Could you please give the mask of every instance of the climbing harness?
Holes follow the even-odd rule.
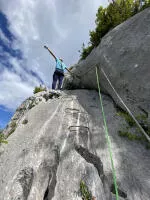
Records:
[[[109,137],[108,130],[107,126],[106,119],[104,111],[102,99],[100,86],[99,81],[98,71],[98,67],[96,65],[96,72],[97,82],[99,94],[100,103],[102,111],[103,121],[104,121],[105,133],[106,138],[108,146],[109,154],[111,162],[113,177],[114,184],[115,188],[116,196],[116,200],[119,200],[118,190],[116,178],[116,174],[114,165],[112,153],[111,146],[111,142]]]

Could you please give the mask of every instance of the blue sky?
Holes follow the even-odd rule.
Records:
[[[0,129],[6,126],[6,125],[11,118],[13,114],[14,113],[8,110],[6,110],[6,108],[2,106],[0,106],[0,120],[1,118],[0,125]]]
[[[19,76],[22,81],[23,82],[27,82],[28,76],[29,74],[31,79],[33,78],[35,79],[36,78],[38,83],[40,84],[44,84],[44,82],[41,78],[36,72],[31,69],[27,69],[26,66],[26,62],[24,58],[23,57],[23,53],[19,48],[15,49],[13,48],[13,44],[17,39],[12,33],[9,29],[9,24],[8,20],[6,16],[3,12],[0,12],[0,56],[0,74],[1,74],[6,70],[11,73]],[[14,112],[14,109],[8,108],[5,105],[1,104],[0,107],[0,128],[4,128],[11,118]],[[22,61],[25,63],[20,66],[24,72],[24,73],[17,71],[11,62],[8,58],[10,55],[11,59],[17,59],[17,61]],[[20,102],[18,98],[18,104],[17,104],[18,106]],[[5,88],[2,89],[5,90]],[[13,91],[11,92],[16,92],[14,91]]]
[[[48,45],[57,57],[62,57],[66,65],[70,66],[78,62],[79,56],[78,50],[80,50],[83,42],[88,45],[89,39],[89,30],[93,30],[95,27],[95,18],[97,10],[100,5],[106,6],[108,2],[107,0],[93,0],[95,1],[87,0],[83,5],[83,0],[70,1],[66,0],[45,0],[42,2],[39,0],[36,1],[32,0],[9,0],[9,5],[7,0],[1,0],[0,7],[1,5],[0,20],[0,95],[0,128],[4,128],[7,124],[17,108],[26,98],[32,95],[34,87],[42,84],[51,89],[52,76],[55,68],[55,61],[43,47],[44,45]]]

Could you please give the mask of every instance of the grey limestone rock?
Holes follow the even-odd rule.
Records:
[[[83,180],[92,196],[99,200],[113,200],[115,197],[113,186],[112,172],[108,150],[103,124],[103,120],[99,106],[99,99],[97,91],[87,90],[62,91],[59,98],[53,98],[45,102],[43,101],[25,113],[23,118],[28,119],[28,123],[26,125],[19,123],[14,132],[7,138],[8,144],[1,144],[3,150],[0,155],[0,200],[70,200],[77,199],[82,200],[82,194],[80,190],[80,184]],[[150,178],[149,174],[150,162],[150,156],[149,151],[144,148],[144,146],[136,142],[132,142],[118,136],[117,131],[122,123],[121,119],[117,114],[112,100],[107,96],[103,94],[103,99],[109,133],[112,144],[113,159],[115,168],[120,199],[129,200],[150,200]]]

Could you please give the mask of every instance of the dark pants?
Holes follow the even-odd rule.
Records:
[[[56,84],[58,80],[58,88],[56,89],[61,89],[62,83],[64,76],[65,75],[57,71],[55,71],[53,75],[53,78],[52,89],[55,89],[56,88]]]

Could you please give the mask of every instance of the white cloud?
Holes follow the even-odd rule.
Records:
[[[22,81],[21,78],[14,73],[9,71],[6,69],[2,72],[1,76],[0,89],[1,93],[0,94],[0,105],[2,105],[12,110],[15,110],[20,103],[22,101],[33,93],[33,89],[32,85],[29,85],[29,84]]]
[[[51,87],[52,76],[55,66],[55,61],[43,47],[46,43],[58,57],[62,57],[67,66],[71,65],[77,62],[79,58],[78,50],[80,49],[83,42],[87,44],[89,40],[89,31],[95,27],[95,23],[96,13],[99,6],[107,4],[107,0],[87,0],[83,2],[83,0],[43,0],[45,1],[37,0],[10,0],[9,3],[5,0],[1,0],[1,9],[6,15],[10,23],[9,29],[17,38],[12,45],[12,48],[17,49],[21,49],[25,59],[22,61],[13,58],[9,55],[7,55],[10,62],[14,67],[17,72],[25,74],[25,72],[22,67],[25,62],[26,69],[35,71],[43,79],[47,86]],[[2,73],[7,79],[0,82],[0,89],[3,91],[0,97],[0,104],[4,105],[4,101],[7,107],[14,107],[18,105],[19,99],[23,100],[26,96],[31,95],[31,91],[33,86],[39,82],[28,74],[28,79],[27,83],[23,82],[18,76],[7,71]],[[14,91],[13,87],[17,92],[15,96],[11,91]]]
[[[0,28],[0,37],[3,42],[8,46],[10,45],[10,41],[9,40],[2,31]]]

